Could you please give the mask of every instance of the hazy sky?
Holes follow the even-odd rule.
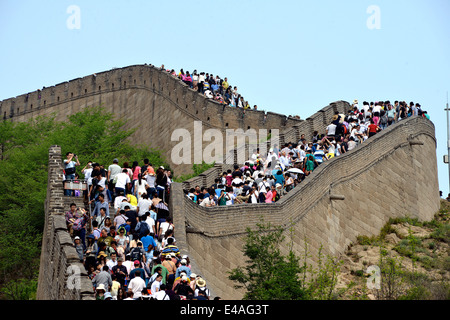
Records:
[[[447,127],[445,106],[450,85],[450,0],[402,0],[294,1],[234,0],[108,1],[54,0],[50,1],[0,0],[0,6],[0,100],[5,99],[97,72],[135,64],[163,64],[168,68],[204,71],[227,78],[252,105],[257,104],[259,109],[306,118],[330,103],[339,100],[354,101],[401,100],[419,102],[430,115],[435,125],[438,143],[437,154],[440,188],[446,195],[449,191],[449,166],[443,163],[443,155],[447,153]]]

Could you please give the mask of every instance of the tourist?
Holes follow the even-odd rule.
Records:
[[[127,168],[123,168],[121,173],[117,174],[114,181],[115,185],[115,191],[117,195],[121,193],[126,195],[126,189],[127,191],[130,187],[131,181]]]
[[[128,284],[128,292],[132,292],[133,294],[133,300],[137,300],[141,297],[142,291],[145,287],[146,288],[145,280],[141,277],[141,270],[135,270],[135,275],[130,281]]]
[[[80,163],[78,159],[77,155],[75,155],[71,152],[67,152],[66,155],[66,159],[63,161],[64,165],[65,181],[75,180],[76,166],[80,166]],[[73,191],[69,189],[65,189],[64,191],[64,195],[67,196],[71,196]],[[72,160],[75,158],[76,161]]]

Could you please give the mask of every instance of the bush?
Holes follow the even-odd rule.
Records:
[[[262,220],[257,226],[258,230],[254,231],[249,228],[247,230],[247,234],[243,248],[244,255],[249,258],[245,267],[238,267],[228,272],[230,280],[236,281],[235,288],[246,288],[243,300],[297,300],[306,298],[305,291],[299,276],[303,270],[299,263],[299,258],[297,258],[291,249],[286,257],[281,254],[280,247],[284,238],[282,235],[283,231],[282,227],[272,227],[271,224],[264,224]]]
[[[450,224],[446,223],[448,224],[442,224],[431,234],[431,238],[448,243],[450,243]]]

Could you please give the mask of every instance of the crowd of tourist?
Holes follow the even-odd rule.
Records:
[[[198,72],[195,70],[191,73],[182,69],[178,73],[173,69],[166,69],[163,64],[160,68],[160,70],[164,71],[179,79],[184,83],[194,90],[205,96],[206,98],[211,99],[219,103],[227,106],[240,108],[245,110],[250,109],[257,110],[257,104],[252,107],[242,94],[238,92],[237,86],[232,86],[229,82],[227,77],[221,78],[220,76],[202,72]]]
[[[92,282],[95,299],[100,300],[207,300],[212,298],[204,278],[192,272],[189,257],[181,254],[175,239],[175,226],[172,221],[167,203],[170,194],[171,172],[161,167],[155,170],[146,158],[141,166],[135,161],[131,167],[126,162],[120,167],[116,158],[107,168],[97,163],[89,162],[81,171],[87,184],[87,189],[84,193],[89,210],[72,203],[65,215],[68,229],[74,240],[76,250]],[[72,153],[68,153],[64,159],[66,179],[74,177],[67,174],[67,169],[80,164]],[[75,195],[71,189],[66,195]]]
[[[72,203],[65,214],[68,229],[73,239],[80,260],[84,265],[91,280],[96,299],[101,300],[210,300],[211,296],[205,280],[192,272],[189,257],[181,254],[175,240],[175,226],[172,221],[167,203],[170,196],[171,172],[163,167],[155,169],[146,158],[141,166],[136,160],[131,164],[124,162],[121,167],[117,158],[108,166],[90,161],[81,171],[87,186],[83,195],[78,191],[65,189],[65,196],[85,196],[89,211]],[[299,141],[287,143],[281,146],[275,145],[264,155],[256,148],[245,164],[235,164],[234,168],[222,173],[211,186],[197,186],[185,191],[187,197],[202,207],[224,206],[238,204],[275,203],[288,194],[323,163],[348,152],[363,144],[369,139],[390,126],[411,116],[429,117],[418,103],[399,101],[364,102],[360,105],[356,99],[346,114],[335,114],[323,133],[315,131],[308,141],[303,134]],[[236,89],[229,84],[228,79],[195,70],[191,73],[182,69],[177,73],[161,66],[161,70],[169,73],[206,97],[228,106],[249,109],[250,105]],[[65,180],[77,180],[76,167],[81,165],[76,155],[68,152],[64,161]]]
[[[411,116],[420,116],[430,119],[426,111],[422,110],[421,104],[412,102],[396,101],[392,105],[390,101],[370,102],[364,101],[361,106],[355,99],[346,115],[336,113],[324,132],[314,132],[312,138],[308,142],[303,134],[299,141],[287,143],[279,148],[276,144],[267,154],[260,154],[259,149],[253,150],[253,154],[244,164],[234,165],[234,169],[222,173],[211,186],[197,186],[185,191],[187,197],[201,206],[208,207],[248,203],[274,203],[278,201],[299,184],[321,164],[356,148],[367,140],[388,127]]]

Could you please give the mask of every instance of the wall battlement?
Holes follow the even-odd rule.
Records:
[[[114,69],[60,83],[43,89],[0,101],[0,116],[5,121],[26,121],[36,117],[54,115],[57,121],[64,121],[68,116],[94,106],[103,106],[107,112],[115,114],[117,118],[126,119],[128,127],[138,129],[130,139],[162,151],[172,168],[179,175],[192,172],[193,150],[191,157],[192,161],[188,164],[174,164],[171,160],[171,151],[177,142],[170,140],[174,129],[183,128],[193,133],[194,121],[202,121],[202,127],[219,129],[225,134],[226,129],[267,129],[269,134],[273,128],[280,131],[280,143],[287,141],[298,141],[301,132],[311,135],[313,130],[322,130],[335,111],[344,113],[349,106],[348,102],[340,101],[331,104],[307,119],[303,120],[275,113],[256,110],[245,110],[225,106],[206,98],[166,72],[149,65],[135,65],[122,68]],[[208,142],[202,141],[204,148]]]

